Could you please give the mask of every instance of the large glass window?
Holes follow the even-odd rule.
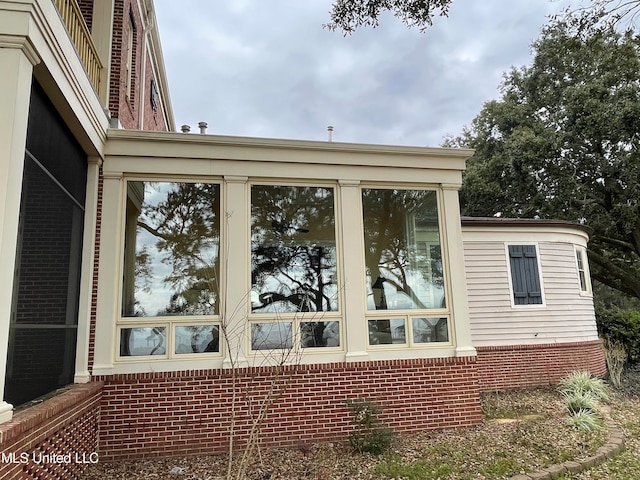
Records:
[[[124,280],[122,314],[127,317],[206,315],[217,315],[220,309],[219,282],[220,190],[218,184],[132,181],[127,183],[127,212],[125,242]]]
[[[328,187],[255,185],[251,189],[251,311],[257,313],[328,312],[338,310],[338,299],[334,204],[334,189]]]
[[[334,189],[330,187],[253,185],[251,191],[251,312],[261,316],[253,319],[251,326],[251,350],[264,350],[302,348],[340,347],[340,323],[335,313],[338,309],[337,262],[334,205]]]
[[[158,356],[166,358],[179,355],[220,353],[219,336],[219,323],[215,319],[220,313],[220,188],[219,184],[176,182],[128,181],[127,190],[122,307],[122,317],[129,317],[120,329],[119,357]]]
[[[445,312],[446,298],[438,214],[438,192],[426,190],[373,189],[362,189],[366,273],[369,346],[414,346],[419,347],[436,342],[449,342],[449,322]],[[437,317],[427,312],[433,310],[441,310]]]
[[[446,306],[438,215],[437,195],[435,191],[419,190],[374,189],[370,188],[362,190],[367,290],[367,310],[404,310],[444,308]]]

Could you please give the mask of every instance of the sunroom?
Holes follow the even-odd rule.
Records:
[[[315,363],[420,358],[442,358],[475,355],[470,339],[457,189],[469,150],[402,147],[110,130],[105,161],[102,217],[94,375],[151,371],[170,371],[263,365],[273,361],[274,352],[296,351],[296,363]]]

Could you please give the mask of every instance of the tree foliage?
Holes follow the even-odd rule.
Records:
[[[576,8],[568,7],[562,16],[564,21],[573,23],[578,26],[588,17],[597,18],[599,23],[610,26],[623,25],[634,26],[640,13],[640,0],[592,0],[587,6]],[[589,28],[589,22],[582,27]],[[554,18],[560,18],[560,15]]]
[[[433,19],[436,13],[440,16],[448,16],[448,10],[453,0],[335,0],[330,11],[330,22],[324,25],[331,30],[342,30],[345,35],[353,33],[357,29],[364,26],[378,27],[379,23],[379,17],[385,11],[389,11],[402,20],[409,27],[419,27],[422,32],[433,24]],[[553,17],[568,23],[572,23],[582,29],[587,29],[591,26],[589,21],[583,25],[586,17],[597,17],[601,23],[610,26],[620,24],[635,25],[640,15],[640,0],[592,0],[587,6],[576,8],[570,7],[561,14]]]
[[[336,0],[333,4],[330,13],[330,22],[324,26],[331,30],[342,30],[345,35],[353,33],[356,29],[365,26],[377,27],[379,23],[379,17],[385,11],[391,11],[409,27],[418,27],[422,31],[431,26],[435,15],[447,16],[449,6],[453,0]]]
[[[541,36],[533,45],[534,57],[532,66],[512,70],[505,77],[500,100],[487,102],[458,143],[475,149],[477,153],[469,160],[461,195],[464,215],[495,216],[557,218],[584,223],[593,228],[589,251],[593,278],[628,295],[640,297],[640,87],[640,39],[633,31],[619,32],[611,25],[603,24],[597,15],[584,14],[581,21],[556,20],[543,30]]]

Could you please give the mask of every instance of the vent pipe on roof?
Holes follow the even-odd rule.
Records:
[[[330,126],[327,127],[328,135],[328,142],[332,142],[332,135],[334,128],[334,127],[330,125]]]
[[[182,125],[181,128],[182,133],[189,133],[190,131],[190,126],[185,124],[186,125]]]
[[[203,121],[198,123],[198,127],[200,128],[200,134],[205,134],[208,126],[207,122],[206,122]]]

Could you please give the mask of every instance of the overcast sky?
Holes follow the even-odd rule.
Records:
[[[426,146],[439,146],[446,135],[458,135],[479,112],[484,102],[499,96],[499,87],[503,74],[513,66],[523,66],[531,62],[531,46],[548,15],[562,11],[568,4],[568,0],[454,0],[448,18],[435,18],[435,25],[424,33],[407,27],[392,16],[384,16],[378,29],[364,28],[347,37],[321,27],[329,18],[330,0],[156,0],[155,4],[176,125],[189,124],[195,132],[199,121],[209,122],[207,133],[310,140],[327,140],[327,125],[334,125],[333,141]]]

